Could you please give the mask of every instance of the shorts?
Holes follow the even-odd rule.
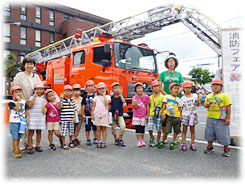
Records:
[[[91,117],[86,116],[85,125],[85,131],[89,131],[90,133],[91,130],[91,126],[92,128],[92,130],[95,131],[97,130],[95,125],[93,123]]]
[[[147,122],[148,121],[144,118],[146,117],[141,118],[135,117],[133,117],[132,122],[132,124],[136,126],[137,125],[145,126]]]
[[[47,130],[59,130],[60,128],[59,122],[47,122]]]
[[[166,119],[166,126],[165,133],[167,134],[172,133],[172,126],[174,130],[174,133],[178,134],[181,133],[180,124],[181,124],[180,122],[180,118],[178,117],[173,117],[167,116]]]
[[[77,123],[75,123],[75,129],[76,129],[80,130],[82,126],[83,120],[82,116],[79,115],[78,118],[79,118],[79,122]]]
[[[61,136],[66,136],[67,132],[69,133],[69,136],[73,136],[74,132],[74,123],[72,122],[61,122]]]
[[[182,115],[182,121],[181,122],[183,125],[190,126],[189,123],[190,117],[188,116]],[[197,116],[197,114],[194,120],[194,125],[197,125],[199,122]]]
[[[213,142],[217,140],[218,143],[222,145],[229,145],[230,143],[230,127],[225,125],[225,121],[221,119],[208,118],[207,121],[205,131],[205,140],[212,142]]]
[[[20,123],[14,123],[10,122],[9,126],[10,130],[10,132],[12,140],[22,139],[21,138],[25,135],[23,133],[19,133],[19,131]]]
[[[155,129],[154,128],[154,125],[156,125],[156,130],[157,132],[161,131],[161,116],[157,117],[157,118],[153,116],[149,116],[148,121],[148,131],[151,130]]]
[[[145,126],[139,125],[135,125],[136,134],[145,134]]]

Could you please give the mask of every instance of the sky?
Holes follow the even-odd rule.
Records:
[[[124,1],[106,0],[103,1],[99,0],[82,1],[70,0],[49,1],[43,0],[45,1],[38,1],[41,3],[45,2],[46,3],[53,2],[61,4],[93,14],[116,21],[120,20],[127,17],[132,16],[158,6],[170,3],[173,4],[173,3],[190,7],[194,7],[196,8],[215,22],[222,28],[241,27],[242,11],[241,0],[226,1],[216,0],[175,0],[177,1],[169,0],[122,0]],[[144,42],[153,49],[160,51],[170,51],[174,52],[179,60],[179,65],[176,70],[181,72],[184,77],[189,77],[188,72],[194,67],[202,65],[202,67],[208,69],[214,73],[218,68],[218,61],[217,54],[212,49],[199,39],[187,28],[181,23],[180,23],[165,27],[160,31],[149,34],[140,39],[131,42],[136,44]],[[157,56],[159,72],[165,71],[164,60],[167,54],[165,53]],[[210,65],[203,66],[202,64],[206,64],[209,63]],[[35,2],[33,1],[25,1],[28,2]],[[220,63],[223,61],[220,58]]]

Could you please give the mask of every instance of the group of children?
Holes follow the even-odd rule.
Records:
[[[111,85],[112,89],[109,96],[106,84],[103,82],[98,83],[96,89],[93,80],[88,80],[85,86],[85,93],[81,98],[81,86],[78,84],[64,86],[64,95],[62,94],[59,99],[54,91],[50,89],[44,90],[43,83],[38,83],[34,85],[34,93],[27,102],[22,99],[22,89],[18,86],[13,86],[10,91],[14,99],[9,102],[10,114],[10,131],[13,142],[13,158],[20,158],[24,151],[19,151],[19,143],[24,131],[20,131],[22,125],[27,121],[27,128],[29,131],[27,153],[33,154],[33,135],[36,130],[36,144],[35,151],[42,152],[40,144],[41,140],[41,131],[47,127],[48,130],[49,150],[56,150],[56,146],[53,142],[53,133],[57,136],[63,149],[73,148],[81,143],[78,137],[83,122],[85,122],[86,145],[96,144],[98,148],[106,148],[107,128],[111,123],[112,134],[115,140],[115,145],[126,146],[122,138],[125,132],[125,124],[123,116],[123,106],[126,101],[122,93],[123,89],[119,83],[115,82]],[[197,106],[199,106],[200,100],[196,94],[191,93],[193,84],[190,80],[183,83],[184,96],[179,99],[178,97],[180,85],[176,83],[171,83],[169,87],[171,94],[165,95],[161,94],[162,83],[156,80],[151,83],[153,93],[150,97],[144,93],[144,88],[143,84],[139,82],[134,85],[134,89],[136,94],[132,99],[132,104],[134,108],[132,123],[135,127],[138,147],[147,146],[144,141],[145,127],[147,125],[150,138],[149,145],[152,147],[165,148],[167,135],[173,131],[173,140],[170,144],[170,150],[175,149],[176,139],[177,135],[181,133],[181,125],[182,127],[182,139],[181,150],[187,151],[186,138],[186,134],[188,126],[190,127],[191,137],[191,143],[190,148],[193,152],[197,150],[195,143],[195,127],[198,123],[197,116]],[[205,138],[208,142],[207,149],[203,152],[208,153],[214,152],[213,142],[217,140],[220,144],[224,145],[224,152],[223,156],[230,157],[229,142],[229,128],[231,109],[231,102],[229,98],[226,94],[221,92],[222,88],[222,81],[219,79],[215,79],[211,82],[213,93],[207,96],[204,107],[208,108],[208,117],[205,132]],[[156,141],[153,134],[154,127],[156,127],[157,134]],[[69,133],[69,143],[67,147],[65,137]],[[117,137],[116,130],[118,124],[120,127],[120,133]],[[91,142],[90,133],[93,129],[93,140]],[[163,133],[161,142],[161,132]],[[107,109],[110,104],[110,110]]]

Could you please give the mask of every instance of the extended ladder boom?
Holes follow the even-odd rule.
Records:
[[[91,43],[95,40],[97,33],[107,33],[111,34],[114,38],[123,39],[121,40],[129,41],[143,37],[147,34],[153,32],[158,31],[167,26],[173,24],[181,22],[200,39],[213,49],[218,55],[221,55],[220,36],[220,31],[219,26],[199,11],[194,8],[189,8],[184,6],[169,4],[171,5],[164,5],[144,12],[131,17],[126,18],[122,20],[115,22],[111,22],[102,26],[93,28],[87,31],[83,31],[80,38],[76,38],[75,36],[72,36],[43,48],[28,54],[27,55],[34,58],[38,62],[45,62],[52,59],[64,56],[71,53],[72,49],[77,46],[81,46],[86,44]]]

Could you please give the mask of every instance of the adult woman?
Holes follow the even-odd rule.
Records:
[[[174,82],[180,84],[180,90],[179,92],[180,94],[183,89],[182,84],[184,81],[184,80],[180,72],[175,71],[175,70],[178,65],[178,61],[174,53],[170,53],[165,60],[165,66],[168,70],[163,72],[159,75],[158,80],[162,82],[163,84],[163,89],[161,91],[164,95],[169,94],[170,94],[169,87],[170,84]],[[178,97],[181,97],[179,93]]]
[[[33,74],[34,65],[35,67],[35,62],[33,59],[29,58],[25,58],[23,61],[24,72],[21,72],[17,73],[14,79],[14,85],[20,86],[22,88],[22,92],[25,100],[28,101],[32,94],[34,89],[34,84],[40,82],[42,82],[41,81],[38,75],[34,73]],[[28,133],[27,128],[24,136],[21,142],[21,146],[20,150],[24,150],[25,149],[27,145],[27,141]]]
[[[17,73],[14,79],[14,85],[17,85],[21,87],[22,89],[25,100],[27,100],[28,101],[33,92],[35,82],[36,83],[37,83],[41,82],[40,78],[37,74],[33,73],[34,65],[35,67],[35,62],[33,59],[29,58],[25,58],[23,61],[24,72],[21,72]]]
[[[162,82],[163,86],[163,88],[161,88],[161,92],[163,95],[170,94],[170,92],[169,87],[171,83],[176,83],[180,84],[180,88],[178,97],[180,98],[181,96],[181,94],[180,94],[183,89],[182,84],[184,81],[184,80],[180,72],[175,71],[175,70],[178,65],[178,61],[175,54],[173,53],[171,53],[166,57],[165,62],[165,66],[168,70],[163,72],[159,75],[158,80]],[[166,121],[163,121],[162,123],[162,127],[163,137],[165,133]],[[178,135],[176,139],[178,143],[179,141],[179,137]],[[167,143],[166,141],[165,143]]]

